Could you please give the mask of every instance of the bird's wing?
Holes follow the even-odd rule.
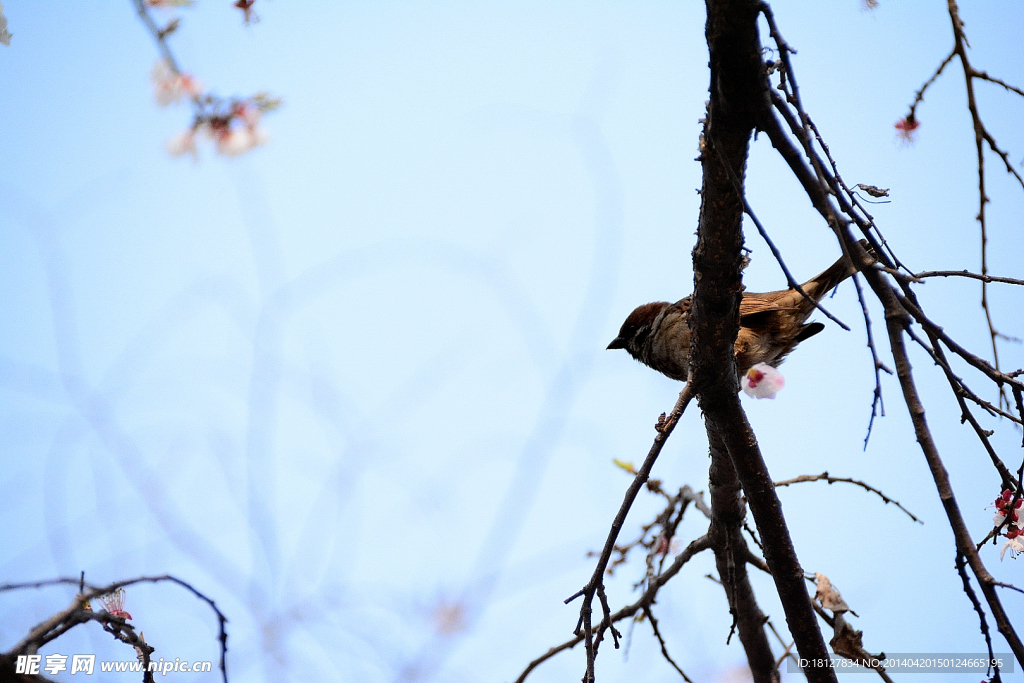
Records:
[[[745,317],[762,313],[774,311],[793,310],[792,306],[781,306],[772,298],[762,295],[755,296],[744,296],[741,300],[739,308],[739,312],[741,319]],[[782,292],[772,293],[773,294],[785,294]]]

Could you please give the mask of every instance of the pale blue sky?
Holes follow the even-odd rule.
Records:
[[[700,179],[696,140],[708,88],[701,2],[256,3],[262,22],[245,28],[231,3],[203,0],[185,11],[172,44],[183,66],[222,96],[268,91],[285,101],[266,121],[271,143],[240,159],[222,159],[204,147],[199,163],[167,157],[163,142],[190,122],[186,108],[157,108],[148,77],[157,51],[128,2],[60,3],[6,1],[12,44],[0,50],[0,527],[0,583],[85,572],[95,584],[142,574],[174,573],[214,597],[228,615],[232,681],[396,681],[416,668],[437,681],[511,681],[532,658],[572,635],[578,608],[561,604],[584,583],[629,479],[610,460],[642,460],[658,413],[670,409],[679,385],[605,347],[634,305],[688,294]],[[855,290],[847,282],[827,304],[853,331],[830,325],[782,366],[788,385],[775,401],[743,400],[775,478],[822,472],[867,480],[926,520],[923,526],[856,488],[811,483],[779,491],[804,568],[828,574],[855,611],[869,651],[983,652],[975,615],[959,587],[950,533],[893,379],[884,379],[887,414],[862,452],[873,382]],[[975,154],[960,74],[951,69],[918,111],[923,124],[913,148],[897,145],[892,125],[952,44],[944,4],[883,2],[873,13],[847,1],[778,3],[773,7],[795,58],[804,101],[850,182],[892,188],[892,203],[874,207],[882,231],[914,269],[979,268]],[[730,620],[710,555],[697,558],[660,596],[657,613],[673,656],[696,681],[727,680],[743,657],[737,643],[725,646]],[[763,137],[754,143],[748,177],[749,199],[799,279],[812,276],[839,256],[833,239]],[[935,368],[914,351],[930,419],[975,539],[985,536],[999,487]],[[207,610],[171,586],[130,588],[127,608],[163,658],[216,659],[215,622]],[[1018,85],[1024,82],[1024,8],[1007,0],[963,5],[975,65]],[[991,272],[1020,277],[1022,193],[990,157]],[[987,356],[978,285],[930,281],[920,295],[949,332]],[[690,410],[654,470],[671,487],[706,488],[706,444],[697,409]],[[629,654],[603,649],[598,670],[602,681],[670,680],[646,624],[637,624]],[[56,590],[0,595],[0,647],[7,648],[72,595]],[[988,86],[979,95],[986,122],[1019,164],[1024,103]],[[46,651],[131,658],[97,629],[79,628]],[[785,282],[764,243],[751,231],[750,290],[778,289]],[[1021,291],[993,287],[997,325],[1020,337]],[[531,681],[578,680],[584,667],[578,650],[544,664]],[[464,604],[467,627],[453,637],[436,636],[439,607]],[[997,546],[982,553],[997,578],[1024,585],[1024,560],[999,562]],[[609,584],[611,601],[624,605],[643,568],[639,560]],[[1020,433],[992,421],[1006,462],[1020,462]],[[655,499],[641,499],[622,534],[629,539],[657,510]],[[783,626],[769,580],[755,576],[762,608]],[[1002,346],[1006,367],[1024,366],[1021,346]],[[684,542],[700,534],[705,523],[693,516],[681,528]],[[1024,615],[1024,596],[1003,593],[1008,612]]]

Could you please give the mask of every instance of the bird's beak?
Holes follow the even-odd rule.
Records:
[[[622,349],[626,348],[626,340],[621,337],[616,337],[607,347],[607,349]]]

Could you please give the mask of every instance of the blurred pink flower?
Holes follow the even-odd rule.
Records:
[[[431,617],[435,631],[442,636],[452,636],[465,630],[468,625],[468,618],[466,606],[460,600],[450,602],[442,602],[433,609]]]
[[[151,73],[156,99],[159,105],[164,106],[178,102],[184,97],[190,98],[198,97],[203,91],[202,84],[192,75],[185,73],[179,73],[165,60],[161,59],[156,62]]]
[[[198,156],[195,139],[196,133],[196,129],[190,128],[175,135],[167,141],[166,148],[169,154],[176,157],[191,154],[195,160]]]
[[[908,116],[900,119],[894,126],[900,139],[907,143],[912,143],[915,131],[920,127],[920,122],[910,114]]]
[[[269,137],[262,127],[257,125],[252,127],[246,126],[234,128],[227,128],[220,132],[216,138],[217,152],[229,156],[238,156],[266,143]]]
[[[994,518],[994,524],[998,526],[1002,525],[1006,518],[1010,516],[1010,522],[1008,526],[1008,530],[1016,529],[1019,533],[1024,527],[1020,515],[1021,510],[1024,505],[1024,498],[1019,498],[1014,502],[1014,494],[1009,489],[1005,489],[995,500],[994,504],[996,508],[997,512]]]

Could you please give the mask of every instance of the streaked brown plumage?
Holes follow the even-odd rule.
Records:
[[[814,305],[794,289],[764,293],[744,292],[740,304],[740,328],[735,345],[738,370],[741,376],[753,365],[764,362],[776,368],[799,343],[825,329],[821,322],[804,323],[814,310]],[[688,355],[690,336],[688,317],[692,295],[674,303],[654,302],[639,306],[628,316],[615,339],[608,345],[608,349],[626,349],[633,358],[673,379],[686,381],[688,373]],[[855,271],[848,259],[843,256],[833,265],[801,286],[805,293],[817,302]]]

